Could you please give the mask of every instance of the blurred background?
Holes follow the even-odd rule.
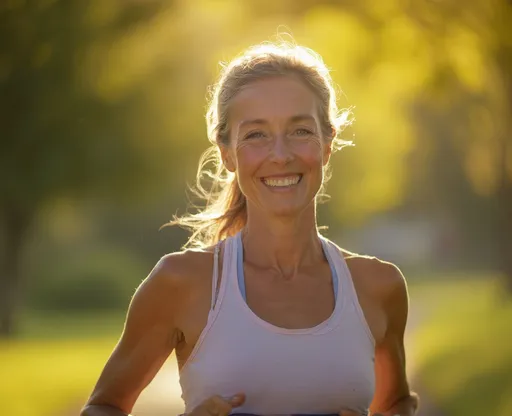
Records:
[[[218,62],[229,60],[254,43],[275,39],[276,32],[290,32],[298,43],[312,48],[322,55],[340,89],[340,107],[354,107],[355,122],[343,135],[357,144],[333,156],[333,178],[327,188],[332,200],[319,207],[319,223],[330,227],[324,234],[345,248],[397,262],[409,281],[411,308],[407,334],[408,365],[412,385],[424,398],[423,415],[512,415],[512,179],[512,2],[505,0],[357,0],[88,0],[1,0],[0,9],[0,414],[19,416],[77,416],[121,332],[125,312],[134,290],[162,255],[180,249],[188,235],[180,228],[158,228],[188,206],[187,185],[194,181],[199,156],[208,146],[204,118],[207,88],[220,72]],[[175,362],[172,357],[136,406],[134,415],[175,415],[182,409]]]

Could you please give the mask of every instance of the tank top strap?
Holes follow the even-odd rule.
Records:
[[[336,267],[332,254],[330,250],[329,244],[327,240],[321,237],[320,238],[324,254],[326,256],[330,269],[332,278],[332,282],[335,302],[337,302],[338,298],[338,294],[340,290],[339,272]]]
[[[351,273],[344,256],[340,249],[332,242],[324,237],[322,237],[328,245],[328,249],[335,265],[340,282],[339,281],[339,286],[344,303],[351,304],[357,315],[359,320],[372,343],[375,344],[375,340],[367,322],[356,291]]]
[[[225,287],[228,285],[229,275],[233,273],[233,261],[237,259],[233,254],[233,250],[236,249],[236,244],[234,244],[235,237],[229,237],[217,243],[214,249],[214,262],[212,276],[212,287],[211,310],[212,311],[221,303],[223,294],[225,291]],[[219,277],[219,261],[221,249],[222,245],[222,269]]]
[[[218,296],[218,292],[217,288],[218,288],[219,275],[218,271],[219,267],[219,256],[220,246],[221,242],[219,242],[215,245],[214,250],[213,272],[212,275],[212,288],[211,307],[212,311],[214,309],[216,301]]]
[[[236,256],[236,277],[238,281],[238,286],[242,295],[243,299],[246,300],[246,293],[244,272],[243,259],[243,246],[241,236],[241,231],[236,235],[235,242],[236,247],[234,255]]]

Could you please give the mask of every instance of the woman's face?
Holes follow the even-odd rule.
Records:
[[[259,80],[244,87],[233,99],[230,106],[229,116],[230,146],[221,149],[225,166],[236,173],[239,185],[247,200],[249,210],[258,209],[270,214],[280,216],[298,214],[313,203],[323,181],[323,167],[328,161],[330,154],[330,141],[325,141],[322,136],[322,131],[317,109],[318,99],[310,89],[297,78],[284,76]]]

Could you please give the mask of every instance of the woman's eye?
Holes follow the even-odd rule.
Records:
[[[295,129],[295,134],[299,136],[305,136],[313,134],[313,132],[311,130],[303,128],[301,128],[296,130]]]
[[[264,137],[264,133],[259,131],[255,131],[257,132],[252,132],[248,134],[245,138],[247,139],[251,139],[260,138]]]

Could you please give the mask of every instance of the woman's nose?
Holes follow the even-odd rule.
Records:
[[[282,135],[280,135],[275,137],[275,138],[272,142],[271,156],[271,160],[276,163],[280,163],[282,164],[287,163],[293,159],[293,155],[286,137]]]

